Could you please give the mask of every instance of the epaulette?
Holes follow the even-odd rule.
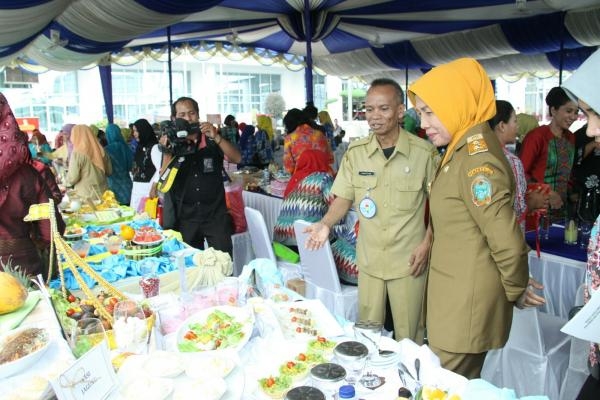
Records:
[[[468,154],[472,155],[488,151],[488,146],[482,134],[478,133],[470,136],[467,138]]]

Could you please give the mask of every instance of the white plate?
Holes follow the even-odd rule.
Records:
[[[311,339],[320,336],[331,338],[343,335],[344,331],[335,318],[323,304],[320,300],[305,300],[285,303],[273,303],[273,308],[281,329],[285,337],[289,339],[300,338],[307,338]],[[302,313],[291,313],[290,308],[302,309],[307,311],[306,315],[313,325],[309,328],[314,330],[317,334],[298,333],[295,328],[306,326],[299,323],[295,323],[291,321],[292,317],[302,318]]]
[[[217,352],[213,351],[209,352],[193,353],[180,353],[185,359],[185,372],[188,377],[192,379],[200,379],[206,376],[207,371],[221,378],[227,377],[235,368],[239,363],[239,358],[234,350],[228,350],[227,349]]]
[[[183,360],[181,358],[177,353],[162,351],[156,351],[149,354],[143,364],[144,371],[153,377],[162,378],[172,378],[181,374],[184,370]]]
[[[149,400],[164,400],[173,392],[174,384],[173,379],[157,378],[144,375],[139,375],[134,378],[122,384],[119,391],[122,400],[136,400],[140,399]]]
[[[155,241],[149,242],[144,242],[136,241],[134,238],[132,241],[134,244],[148,246],[158,245],[159,244],[165,240],[165,236],[161,236],[161,239]]]
[[[234,346],[216,349],[215,351],[230,349],[240,350],[249,340],[253,329],[253,317],[249,310],[245,308],[230,306],[217,306],[204,309],[186,319],[179,328],[176,335],[176,349],[180,352],[178,344],[184,341],[184,336],[189,330],[189,325],[196,323],[204,324],[210,314],[217,310],[225,313],[233,317],[235,321],[242,324],[241,330],[243,334],[242,339]]]
[[[34,352],[11,362],[0,364],[0,378],[5,378],[16,374],[32,365],[42,357],[47,350],[51,342],[50,337],[47,330],[43,329],[46,337],[44,345]],[[0,337],[0,348],[2,348],[8,339],[14,337],[30,327],[22,327],[8,332]]]
[[[186,381],[188,382],[183,382],[176,387],[173,396],[173,400],[187,400],[191,399],[214,400],[220,400],[227,390],[227,383],[223,378],[212,376],[205,376],[207,377]]]
[[[185,374],[181,374],[174,378],[169,379],[152,377],[144,367],[146,362],[154,353],[147,355],[134,355],[127,358],[117,373],[120,384],[117,400],[124,400],[134,381],[142,378],[142,383],[146,380],[158,380],[164,382],[159,388],[161,392],[170,386],[172,390],[165,397],[169,398],[169,394],[172,394],[172,398],[178,397],[181,393],[186,391],[190,384],[197,380],[189,377]],[[245,388],[245,375],[243,369],[239,367],[235,367],[224,379],[226,383],[226,392],[221,396],[220,400],[240,400]],[[216,351],[208,353],[192,353],[182,354],[172,353],[185,359],[189,356],[193,356],[192,359],[198,356],[207,356],[211,353],[215,355]],[[188,399],[203,399],[199,396],[192,396]],[[222,379],[210,374],[206,375],[214,379]],[[133,399],[145,399],[141,394]],[[226,350],[221,353],[227,354]]]

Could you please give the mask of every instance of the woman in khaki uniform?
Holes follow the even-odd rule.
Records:
[[[512,208],[515,184],[512,172],[498,140],[486,122],[496,114],[494,94],[491,83],[483,68],[474,59],[460,59],[430,71],[411,86],[409,96],[421,116],[421,126],[435,146],[449,145],[431,188],[430,199],[433,239],[426,295],[426,323],[430,347],[440,358],[443,366],[469,378],[478,378],[488,349],[501,348],[507,341],[511,325],[513,304],[523,302],[528,281],[527,246]]]

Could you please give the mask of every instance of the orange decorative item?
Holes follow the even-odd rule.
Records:
[[[135,231],[131,226],[127,225],[121,225],[121,230],[120,234],[123,239],[127,241],[128,241],[133,239],[135,235]]]

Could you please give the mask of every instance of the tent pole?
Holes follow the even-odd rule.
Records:
[[[173,103],[173,93],[172,70],[172,55],[171,32],[171,28],[169,25],[167,28],[167,32],[168,54],[168,70],[169,92],[169,104],[172,105]]]
[[[559,86],[563,85],[562,84],[563,73],[564,65],[564,35],[565,27],[564,25],[565,13],[562,14],[562,19],[560,33],[560,45],[559,66]]]
[[[306,51],[306,55],[305,59],[306,63],[305,74],[306,96],[306,102],[313,102],[313,80],[312,71],[313,67],[312,52],[312,27],[310,13],[310,0],[304,0],[304,11],[303,13],[305,29]]]

